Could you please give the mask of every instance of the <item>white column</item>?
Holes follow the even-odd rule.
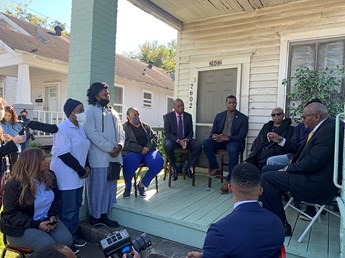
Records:
[[[16,98],[15,104],[32,104],[31,101],[31,91],[30,72],[29,65],[27,64],[19,64],[18,67],[18,77],[17,81]]]

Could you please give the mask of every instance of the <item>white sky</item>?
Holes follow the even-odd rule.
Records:
[[[177,31],[154,17],[144,12],[125,0],[118,0],[117,33],[116,52],[120,54],[124,52],[138,51],[139,49],[138,45],[155,40],[162,44],[166,44],[172,40],[177,38]],[[18,3],[29,4],[28,11],[33,14],[46,16],[50,18],[49,22],[52,21],[57,20],[63,23],[66,23],[69,31],[70,26],[71,8],[71,0],[61,0],[57,1],[43,0],[31,0],[0,0],[0,11],[4,11],[4,8],[12,2],[16,5]]]

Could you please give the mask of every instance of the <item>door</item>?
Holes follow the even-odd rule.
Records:
[[[50,123],[54,124],[57,123],[58,100],[58,86],[53,84],[50,84],[45,86],[45,97],[44,101],[43,110],[49,112],[44,112],[45,114],[44,120],[46,123]]]
[[[227,96],[232,95],[236,96],[237,78],[237,68],[233,68],[229,69],[215,70],[209,71],[205,71],[199,72],[198,81],[197,107],[196,114],[196,139],[202,143],[208,137],[211,130],[214,119],[217,113],[224,111],[226,109],[225,102]],[[206,157],[202,156],[199,160],[199,166],[204,167],[208,167],[208,163]]]

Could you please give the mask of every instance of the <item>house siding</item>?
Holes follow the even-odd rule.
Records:
[[[270,120],[270,112],[275,106],[285,106],[285,90],[281,88],[281,76],[285,77],[287,68],[281,71],[283,59],[281,55],[282,51],[281,41],[284,36],[293,33],[300,33],[301,37],[294,40],[306,40],[311,39],[313,34],[317,36],[319,31],[323,31],[322,37],[344,36],[345,18],[345,1],[341,0],[311,0],[295,2],[289,4],[266,8],[253,12],[215,18],[185,24],[179,36],[178,73],[176,84],[176,95],[186,101],[189,97],[188,85],[195,80],[192,68],[199,60],[213,60],[226,58],[230,59],[235,56],[248,55],[250,52],[249,73],[249,81],[248,96],[241,96],[246,93],[246,89],[241,89],[240,102],[240,110],[249,116],[249,131],[247,141],[247,149],[250,149],[252,143],[264,123]],[[197,109],[193,108],[189,111],[195,116]],[[284,59],[287,60],[287,50]]]

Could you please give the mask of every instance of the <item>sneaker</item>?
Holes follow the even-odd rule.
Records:
[[[146,187],[140,187],[139,184],[141,183],[138,183],[137,188],[139,192],[139,196],[144,197],[146,197],[145,188]]]
[[[70,247],[70,248],[73,252],[75,254],[79,253],[80,251],[73,243]]]
[[[86,245],[86,241],[76,237],[73,241],[73,245],[76,247],[82,247]]]
[[[125,189],[125,190],[123,194],[123,198],[129,199],[130,198],[131,190],[126,188]]]

